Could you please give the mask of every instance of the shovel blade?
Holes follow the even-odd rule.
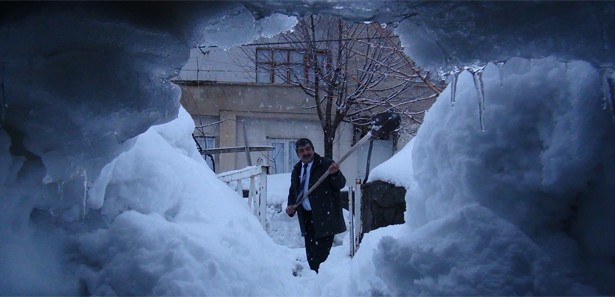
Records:
[[[388,136],[389,134],[398,129],[401,123],[401,117],[398,113],[392,112],[385,112],[375,115],[372,119],[372,127],[371,132],[374,136],[379,138]]]

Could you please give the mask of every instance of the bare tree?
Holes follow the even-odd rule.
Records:
[[[431,82],[428,74],[424,74],[403,52],[399,40],[392,29],[378,24],[349,23],[335,17],[310,15],[300,19],[293,32],[281,35],[282,42],[256,45],[256,49],[247,46],[244,51],[256,64],[257,80],[273,82],[278,81],[300,87],[313,101],[324,135],[324,155],[331,158],[337,129],[342,122],[352,123],[357,127],[362,127],[366,133],[372,115],[380,112],[391,111],[401,113],[403,120],[403,127],[406,133],[415,133],[424,113],[431,105],[441,90],[442,85]]]

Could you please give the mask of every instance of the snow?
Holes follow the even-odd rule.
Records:
[[[21,8],[2,12],[9,17],[0,22],[0,62],[2,89],[2,130],[0,134],[0,295],[216,295],[220,296],[509,295],[614,295],[615,213],[615,127],[612,110],[612,78],[603,76],[613,59],[613,5],[609,3],[499,2],[352,2],[316,1],[253,1],[250,14],[239,2],[163,4],[141,3],[142,15],[112,5],[74,4],[68,11],[47,3],[39,9]],[[409,54],[425,67],[444,71],[484,68],[479,86],[470,71],[459,72],[453,107],[450,84],[429,111],[416,137],[393,157],[372,170],[369,180],[383,180],[406,188],[406,223],[367,232],[355,257],[349,257],[349,233],[339,234],[329,257],[317,274],[308,269],[296,219],[284,214],[290,174],[268,175],[268,224],[264,229],[240,196],[216,178],[196,150],[190,134],[194,127],[190,116],[179,105],[179,89],[169,81],[188,58],[189,48],[200,44],[228,46],[289,29],[294,20],[272,12],[300,15],[311,9],[363,20],[392,18]],[[484,111],[480,112],[478,93],[484,92]],[[418,13],[402,22],[400,16],[408,12]],[[418,38],[434,42],[413,43]],[[264,18],[253,21],[249,14]]]
[[[203,25],[199,26],[203,39],[198,42],[199,46],[221,46],[226,49],[239,45],[249,43],[253,41],[255,36],[266,37],[270,37],[277,34],[291,29],[297,22],[296,18],[281,14],[275,14],[255,20],[252,13],[243,7],[239,6],[226,12],[224,16],[220,18],[212,18],[212,21],[208,22]]]
[[[584,60],[597,66],[612,66],[613,49],[615,45],[615,31],[613,30],[615,11],[611,3],[604,2],[584,3],[584,1],[509,1],[505,2],[489,1],[451,1],[442,3],[419,2],[401,6],[411,7],[416,16],[399,23],[398,31],[408,52],[418,64],[434,69],[452,70],[456,67],[483,65],[489,62],[504,62],[513,57],[524,57],[530,59],[538,59],[553,55],[563,60]]]
[[[376,264],[376,274],[390,280],[386,294],[433,295],[527,295],[596,295],[595,289],[588,286],[582,267],[579,248],[597,244],[578,237],[568,229],[585,222],[607,228],[613,228],[612,218],[595,213],[591,218],[574,213],[573,207],[584,208],[585,200],[602,199],[602,206],[613,211],[613,203],[605,201],[608,192],[586,193],[588,184],[595,182],[596,167],[611,168],[614,160],[609,148],[613,140],[613,127],[608,114],[600,105],[600,74],[585,62],[562,63],[550,57],[533,62],[522,59],[513,59],[504,66],[505,77],[501,87],[498,67],[490,64],[484,72],[485,91],[488,101],[486,113],[487,130],[482,132],[477,115],[478,105],[474,82],[469,72],[461,73],[457,87],[458,99],[455,107],[450,106],[450,85],[430,110],[417,136],[411,144],[412,162],[388,161],[394,164],[381,164],[395,174],[403,166],[412,166],[414,182],[409,184],[410,192],[406,195],[408,227],[413,230],[403,236],[382,238],[373,257]],[[613,250],[607,233],[600,232],[601,244]],[[414,282],[395,281],[397,275],[413,278]]]

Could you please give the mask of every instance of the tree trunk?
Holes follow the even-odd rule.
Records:
[[[324,156],[333,159],[333,144],[335,137],[335,130],[333,130],[329,127],[324,128],[323,126],[324,136]]]

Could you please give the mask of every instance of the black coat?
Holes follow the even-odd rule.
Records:
[[[337,173],[329,175],[321,184],[310,193],[309,197],[314,223],[315,238],[319,238],[324,236],[337,234],[346,231],[346,225],[343,215],[340,190],[345,186],[346,179],[340,170]],[[326,172],[333,161],[326,157],[322,157],[315,153],[313,162],[310,173],[309,188]],[[293,168],[291,175],[291,185],[289,189],[288,201],[288,205],[292,205],[296,203],[297,195],[299,193],[300,177],[302,163],[300,160]],[[305,227],[301,215],[301,211],[297,211],[302,235],[305,236]]]

